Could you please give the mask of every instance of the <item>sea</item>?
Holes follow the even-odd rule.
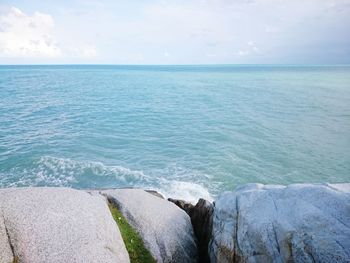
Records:
[[[307,183],[337,183],[350,181],[350,65],[230,65],[174,66],[88,65],[38,65],[4,66],[0,68],[0,187],[53,186],[63,186],[81,189],[102,188],[137,187],[156,190],[166,196],[194,201],[200,197],[211,200],[224,191],[232,191],[239,185],[249,183],[278,184]]]

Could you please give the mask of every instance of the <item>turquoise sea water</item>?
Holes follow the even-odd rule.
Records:
[[[201,196],[210,198],[225,190],[233,190],[237,185],[252,182],[285,184],[301,182],[350,182],[350,66],[0,66],[0,187],[19,186],[69,186],[79,188],[95,188],[135,186],[156,189],[167,195],[189,199]]]

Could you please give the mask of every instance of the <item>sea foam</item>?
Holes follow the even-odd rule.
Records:
[[[211,201],[212,197],[208,190],[201,185],[196,183],[176,180],[167,179],[163,177],[156,177],[145,174],[143,171],[133,170],[122,166],[114,165],[106,165],[101,162],[76,160],[68,158],[62,158],[51,156],[43,156],[33,164],[32,169],[22,169],[16,168],[12,169],[12,175],[19,174],[21,175],[20,179],[10,183],[5,181],[5,176],[0,182],[0,186],[6,187],[25,186],[59,186],[79,188],[84,188],[84,184],[88,188],[96,186],[96,188],[115,188],[131,187],[140,188],[158,191],[167,198],[169,197],[181,199],[194,203],[200,198],[204,198]]]

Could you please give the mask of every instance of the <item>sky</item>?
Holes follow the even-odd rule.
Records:
[[[136,1],[128,0],[68,0],[57,1],[27,0],[0,0],[0,64],[350,64],[350,0],[193,0],[140,0]]]

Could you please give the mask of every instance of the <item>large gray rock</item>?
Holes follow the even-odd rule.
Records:
[[[333,185],[329,184],[322,185],[300,184],[287,186],[254,184],[241,187],[234,192],[228,192],[221,195],[215,203],[213,222],[212,238],[209,249],[212,262],[346,262],[350,262],[350,184]]]
[[[158,262],[196,262],[197,252],[193,230],[189,216],[174,204],[170,202],[139,189],[117,189],[115,190],[106,190],[101,192],[119,208],[130,224],[137,230],[144,242],[145,246],[151,253]]]
[[[0,207],[6,232],[14,255],[18,258],[19,262],[37,263],[82,262],[129,262],[129,257],[123,242],[118,228],[110,213],[104,197],[100,196],[93,196],[85,192],[66,188],[19,188],[0,190]],[[0,219],[0,233],[3,231]]]

